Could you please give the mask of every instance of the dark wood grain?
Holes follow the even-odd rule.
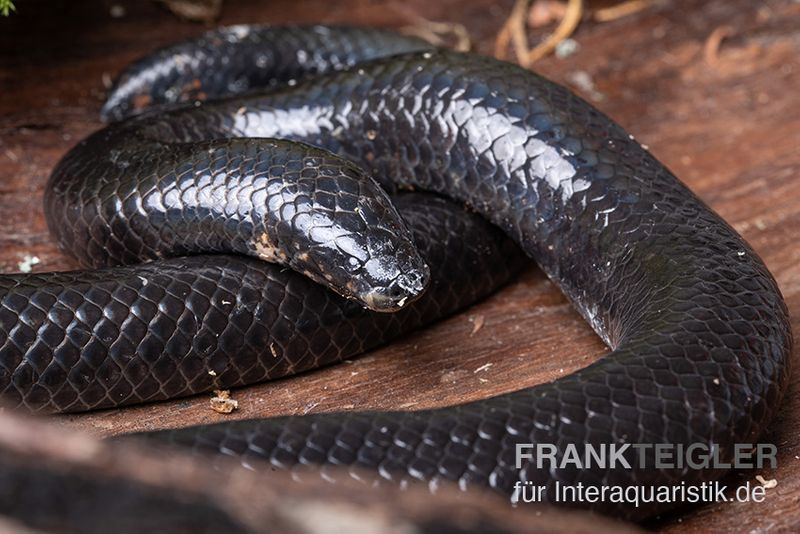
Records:
[[[581,49],[566,59],[547,58],[536,65],[536,70],[579,91],[620,122],[740,232],[763,257],[785,294],[796,332],[800,315],[800,178],[800,4],[791,0],[678,0],[659,3],[635,15],[604,24],[585,21],[575,36]],[[58,423],[101,435],[238,418],[365,408],[424,408],[477,399],[551,380],[588,364],[605,352],[605,347],[544,276],[533,269],[512,286],[459,315],[356,360],[296,378],[234,391],[241,408],[227,417],[209,410],[208,397],[54,419]],[[27,0],[19,3],[19,14],[0,23],[0,270],[13,273],[26,256],[39,257],[38,271],[72,268],[76,264],[57,250],[46,229],[41,206],[43,186],[54,163],[72,144],[101,125],[97,117],[106,80],[133,59],[161,45],[202,32],[203,27],[176,19],[154,3],[134,1],[50,2]],[[800,395],[793,385],[777,420],[766,439],[779,445],[778,469],[757,473],[779,482],[761,504],[720,504],[661,519],[654,525],[675,531],[800,529]],[[339,22],[396,27],[408,22],[393,3],[382,1],[291,1],[251,2],[228,0],[221,23]],[[435,3],[413,0],[404,9],[431,19],[464,23],[481,53],[490,53],[494,36],[511,8],[512,1],[449,0]],[[716,28],[732,28],[711,64],[703,57],[704,42]],[[111,5],[124,5],[124,17],[111,18]],[[594,90],[575,84],[581,77],[593,81]]]

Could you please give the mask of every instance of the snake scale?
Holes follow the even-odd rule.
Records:
[[[454,482],[464,490],[484,487],[511,497],[517,480],[546,485],[550,500],[554,483],[649,485],[699,482],[723,473],[680,469],[539,469],[531,462],[515,467],[516,443],[551,443],[561,452],[571,443],[714,443],[728,460],[735,443],[755,441],[775,414],[787,382],[792,342],[786,308],[773,277],[747,243],[621,127],[567,89],[520,67],[485,57],[431,48],[418,40],[383,31],[351,28],[236,26],[158,52],[127,69],[111,92],[102,114],[116,121],[75,146],[55,168],[46,195],[47,221],[63,248],[97,271],[3,276],[0,312],[0,389],[6,401],[34,411],[74,411],[154,400],[255,382],[336,361],[374,346],[476,300],[507,280],[523,263],[508,237],[563,291],[612,351],[575,374],[524,390],[461,405],[423,411],[319,414],[207,425],[149,434],[146,439],[234,457],[252,469],[312,470],[328,481],[342,476],[402,485]],[[592,505],[600,512],[636,518],[659,512],[665,505],[630,506],[605,502]],[[285,264],[336,290],[339,296],[296,274],[256,258]],[[450,202],[418,193],[393,197],[403,221],[386,195],[412,189],[450,198]],[[452,209],[455,201],[496,225],[507,238],[474,216]],[[208,98],[201,106],[179,103]]]

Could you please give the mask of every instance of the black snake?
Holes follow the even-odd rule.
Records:
[[[735,443],[755,441],[775,413],[786,385],[792,340],[785,305],[773,277],[744,240],[617,124],[563,87],[519,67],[480,56],[433,49],[416,40],[381,31],[326,27],[270,28],[241,26],[223,29],[159,52],[126,70],[102,110],[106,118],[120,119],[156,104],[168,108],[112,123],[71,149],[54,171],[46,194],[47,221],[63,248],[98,270],[79,273],[16,275],[0,278],[0,388],[6,401],[35,411],[76,411],[166,398],[250,383],[340,360],[464,306],[506,281],[522,263],[513,245],[474,216],[453,210],[445,200],[419,194],[397,196],[403,221],[370,176],[393,195],[407,189],[430,191],[466,205],[501,229],[556,283],[613,351],[589,367],[553,382],[468,404],[426,411],[328,414],[245,421],[155,433],[150,438],[237,457],[247,466],[293,469],[315,464],[325,480],[348,474],[401,484],[455,482],[463,489],[486,486],[511,497],[519,480],[545,485],[550,499],[555,482],[599,485],[696,483],[722,473],[681,469],[539,469],[531,462],[515,467],[516,443],[551,443],[561,452],[569,443],[712,443],[729,460]],[[651,514],[669,505],[630,506],[605,502],[592,507],[631,518]],[[296,274],[233,253],[277,261],[332,287],[347,300]],[[407,308],[394,314],[366,312],[361,305],[383,310]],[[202,105],[177,106],[177,102],[217,98]]]

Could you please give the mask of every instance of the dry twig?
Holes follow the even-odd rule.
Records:
[[[443,46],[447,44],[447,36],[452,36],[456,39],[453,47],[456,51],[465,52],[469,51],[472,47],[472,42],[469,33],[463,24],[450,22],[438,22],[429,20],[412,11],[407,7],[403,5],[391,3],[391,8],[403,15],[411,24],[401,28],[401,32],[419,37],[429,42],[435,46]]]
[[[634,14],[654,4],[655,0],[629,0],[609,7],[595,10],[592,15],[593,19],[599,22],[608,22]]]
[[[530,0],[517,0],[510,16],[497,36],[495,43],[495,56],[501,59],[506,59],[509,42],[513,46],[518,63],[526,68],[538,60],[553,52],[559,44],[571,36],[579,24],[583,14],[583,0],[568,0],[564,15],[555,31],[537,46],[531,49],[528,44],[526,22]]]
[[[533,3],[529,11],[527,19],[527,23],[530,28],[539,28],[548,26],[553,23],[560,21],[564,17],[566,9],[566,5],[559,0],[538,0]]]
[[[726,38],[732,36],[735,32],[734,28],[728,25],[717,27],[709,36],[704,45],[703,54],[705,62],[709,65],[714,65],[718,63],[719,59],[719,51],[722,41]]]

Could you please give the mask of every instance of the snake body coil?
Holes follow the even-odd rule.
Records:
[[[695,483],[721,473],[675,469],[546,469],[527,462],[517,469],[515,451],[519,443],[550,443],[562,454],[569,444],[638,443],[715,444],[722,459],[730,459],[735,443],[754,441],[774,414],[787,381],[791,338],[786,309],[774,279],[748,244],[623,129],[570,91],[524,69],[488,58],[439,50],[413,51],[420,44],[408,40],[409,53],[363,62],[339,61],[314,72],[333,71],[270,90],[114,123],[71,150],[54,173],[47,202],[49,222],[63,244],[90,262],[105,248],[119,263],[160,256],[150,244],[165,241],[169,252],[219,251],[219,236],[262,235],[273,257],[286,251],[279,232],[260,231],[250,218],[253,204],[240,211],[242,198],[257,198],[250,182],[230,194],[221,189],[229,174],[279,176],[290,168],[260,161],[265,145],[283,138],[328,150],[347,161],[318,165],[323,156],[310,147],[314,173],[330,164],[349,177],[351,161],[391,192],[406,188],[437,192],[470,207],[508,234],[562,290],[613,351],[589,367],[551,383],[463,405],[417,412],[343,413],[246,421],[156,433],[150,438],[240,457],[246,465],[288,468],[318,464],[353,467],[353,477],[373,472],[375,479],[397,483],[455,481],[464,489],[479,485],[513,496],[518,480],[546,486],[551,500],[556,482],[591,485]],[[128,330],[147,336],[134,300],[148,288],[128,285],[125,299],[88,281],[64,291],[71,297],[46,299],[32,278],[7,284],[2,319],[4,394],[34,408],[69,409],[111,405],[116,395],[129,402],[207,389],[218,358],[239,333],[266,326],[220,307],[226,296],[215,293],[200,305],[185,297],[201,285],[204,260],[186,259],[174,274],[152,266],[129,268],[127,281],[140,272],[156,274],[178,332],[201,315],[218,338],[201,338],[185,366],[168,357],[171,340],[160,339],[135,363],[107,365],[74,351],[69,359],[51,354],[82,334],[103,340],[104,331],[73,333],[100,291],[114,300],[103,325],[130,345]],[[59,376],[74,385],[88,373],[73,370],[80,365],[123,377],[125,383],[87,400],[79,392],[55,393]],[[127,78],[147,81],[137,88],[123,83],[103,111],[112,117],[130,112],[136,91],[150,90],[159,78],[147,62]],[[213,58],[233,57],[277,30],[319,35],[320,29],[238,29],[234,40],[220,39]],[[409,259],[389,278],[403,290],[413,294],[427,277],[418,261]],[[224,258],[213,269],[270,278],[253,261]],[[619,503],[595,503],[598,510],[634,517],[664,508],[654,503],[634,509]],[[194,221],[209,231],[188,239],[177,214],[189,206]],[[308,328],[305,312],[319,304],[297,298],[297,324],[278,323],[278,328]],[[301,264],[285,261],[325,282],[331,268],[314,260]],[[405,231],[386,222],[401,238],[375,250],[403,256]],[[375,314],[365,315],[361,323],[344,323],[339,310],[333,319],[344,332],[360,333]],[[334,198],[341,193],[323,180],[326,171],[313,174],[316,189]],[[219,368],[238,375],[235,384],[253,381],[233,362]],[[248,237],[236,251],[267,257]],[[282,356],[315,350],[315,336]],[[27,327],[36,353],[13,337]],[[160,53],[155,64],[169,64],[170,51],[192,49],[186,44]],[[324,29],[323,34],[347,41],[349,29]],[[365,291],[338,287],[338,292],[364,300]],[[244,290],[233,284],[225,290],[239,303]],[[135,174],[144,176],[144,186],[124,187]],[[209,197],[221,208],[209,209],[203,197],[206,185]],[[312,235],[315,221],[295,227]],[[401,307],[404,297],[380,296]],[[234,212],[233,222],[219,222],[224,212]],[[30,325],[31,314],[50,321]],[[224,31],[200,41],[204,48]],[[346,333],[331,336],[348,346]],[[11,345],[23,347],[10,361]],[[495,253],[512,254],[502,243]],[[55,313],[53,301],[69,309]],[[258,367],[256,380],[270,374]],[[258,294],[245,300],[257,307]],[[41,312],[25,315],[31,305]]]

